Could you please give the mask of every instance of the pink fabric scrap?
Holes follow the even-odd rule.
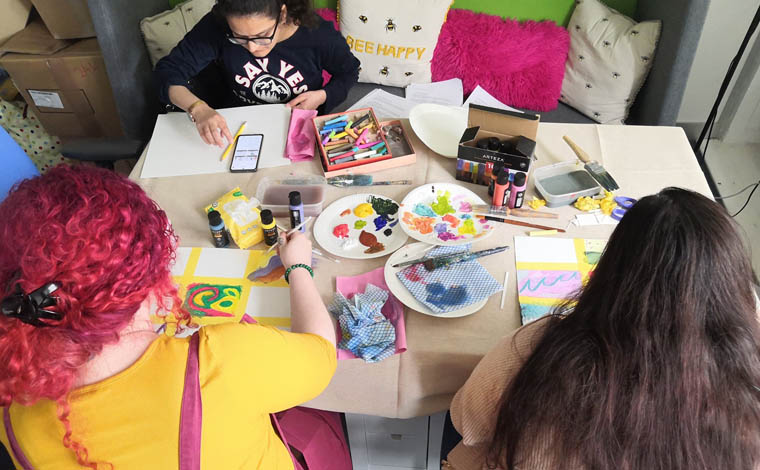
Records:
[[[315,150],[315,137],[312,122],[312,118],[317,115],[317,110],[308,110],[296,108],[291,108],[292,112],[285,151],[285,157],[294,162],[309,160],[313,158]]]
[[[366,273],[351,277],[336,277],[336,290],[348,299],[352,298],[354,294],[364,292],[367,284],[372,284],[384,290],[388,291],[388,299],[380,312],[394,325],[396,336],[396,355],[407,350],[407,344],[405,330],[404,311],[403,306],[400,302],[390,291],[384,279],[384,269],[382,267]],[[338,348],[338,360],[358,358],[352,352]],[[337,332],[338,338],[342,338],[342,332],[339,326],[337,326]]]

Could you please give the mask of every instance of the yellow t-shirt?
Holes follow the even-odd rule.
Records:
[[[203,469],[293,469],[289,454],[271,426],[269,414],[290,408],[316,397],[328,384],[336,368],[336,349],[318,335],[289,333],[270,327],[242,324],[224,324],[204,327],[200,330],[199,367],[203,413],[201,461]],[[97,383],[74,390],[70,395],[71,413],[70,418],[75,438],[87,448],[91,459],[110,462],[118,469],[178,469],[178,446],[180,409],[189,340],[161,336],[152,343],[139,360],[123,372]],[[57,418],[55,402],[43,400],[29,407],[12,404],[10,412],[14,432],[21,448],[36,470],[56,470],[79,469],[73,453],[62,445],[63,426]],[[10,450],[4,428],[0,425],[0,440]]]

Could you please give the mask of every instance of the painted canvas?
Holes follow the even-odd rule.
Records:
[[[518,298],[521,310],[522,324],[527,324],[549,314],[554,306],[570,297],[583,286],[584,282],[591,276],[605,246],[607,240],[593,239],[577,239],[515,236],[515,248]]]
[[[180,337],[188,336],[202,326],[228,322],[253,322],[285,328],[290,328],[290,299],[288,286],[283,277],[285,270],[276,252],[267,252],[263,250],[244,250],[189,247],[181,247],[177,249],[176,261],[172,268],[172,276],[179,286],[179,294],[183,301],[183,307],[192,315],[189,321],[179,321],[172,315],[155,315],[151,318],[157,331]]]

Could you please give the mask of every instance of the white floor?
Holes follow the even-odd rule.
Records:
[[[730,144],[714,140],[709,145],[706,156],[706,162],[722,196],[730,195],[760,180],[760,144]],[[753,195],[749,203],[735,219],[745,231],[748,242],[752,251],[753,267],[760,276],[760,187]],[[740,195],[724,200],[725,205],[730,214],[735,214],[747,200],[751,189]]]

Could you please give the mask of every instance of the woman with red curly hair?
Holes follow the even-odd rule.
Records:
[[[230,324],[204,327],[191,338],[179,339],[156,335],[148,317],[159,309],[184,317],[169,268],[175,257],[176,238],[165,214],[137,185],[116,174],[95,168],[59,166],[45,175],[20,183],[0,205],[0,400],[4,422],[0,437],[19,469],[122,468],[241,468],[292,469],[292,458],[272,426],[269,414],[292,407],[317,396],[330,381],[336,366],[334,327],[307,268],[311,258],[311,242],[301,234],[280,242],[280,257],[290,270],[292,333],[258,325]]]

